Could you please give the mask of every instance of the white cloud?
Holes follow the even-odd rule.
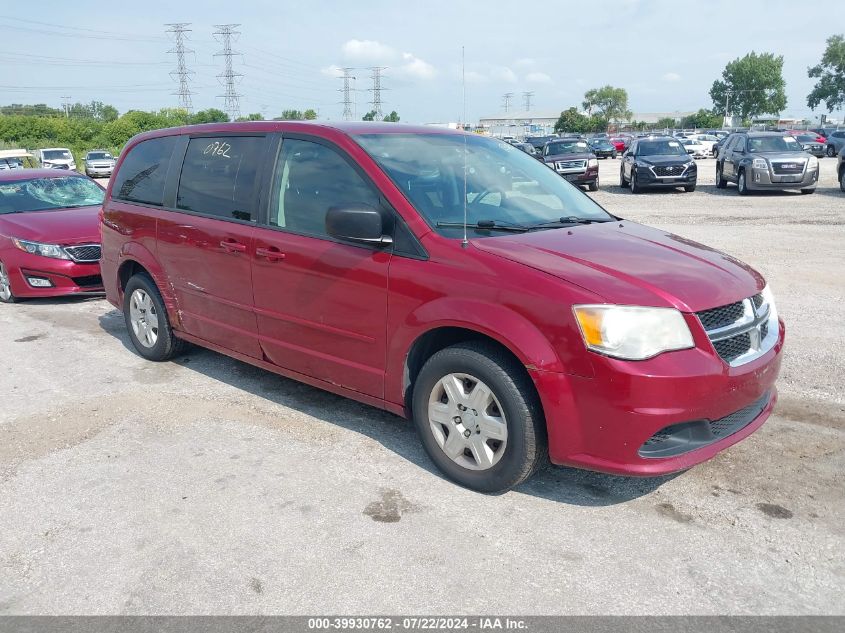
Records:
[[[345,57],[351,60],[363,62],[387,62],[397,57],[396,51],[392,48],[377,41],[371,40],[364,40],[352,39],[343,44],[342,51]]]
[[[396,68],[394,75],[401,76],[417,79],[431,79],[435,77],[437,72],[434,66],[410,53],[403,51],[402,56],[403,63]]]
[[[549,84],[553,83],[551,78],[548,74],[541,72],[530,72],[526,77],[526,81],[532,83]]]
[[[669,72],[662,75],[662,80],[668,82],[677,82],[681,80],[681,76],[678,74],[673,72]]]
[[[342,76],[343,72],[341,68],[333,64],[327,67],[322,68],[320,72],[324,75],[333,78]]]
[[[468,83],[486,83],[490,80],[486,75],[480,72],[471,70],[467,70],[465,73],[465,78]],[[461,69],[457,67],[456,72],[456,78],[461,80]]]
[[[493,80],[510,83],[515,83],[519,80],[515,72],[508,67],[493,67],[490,72],[490,76]]]
[[[532,58],[522,58],[515,61],[513,65],[519,67],[531,67],[536,64],[536,60]]]

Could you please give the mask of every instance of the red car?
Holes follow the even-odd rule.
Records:
[[[790,130],[785,133],[795,137],[802,136],[811,136],[815,137],[815,142],[824,144],[827,142],[827,138],[811,130]]]
[[[146,133],[129,141],[120,158],[102,209],[103,276],[108,300],[123,311],[131,340],[140,355],[155,362],[170,359],[189,341],[285,376],[412,418],[427,454],[454,481],[479,491],[502,491],[523,482],[542,460],[612,473],[653,476],[687,469],[748,436],[763,424],[773,408],[785,331],[762,275],[734,258],[676,235],[615,217],[543,164],[507,143],[451,130],[393,124],[256,122],[187,127]]]
[[[617,152],[621,154],[627,149],[630,143],[630,137],[626,137],[613,137],[608,140],[612,143]]]
[[[0,170],[0,302],[10,303],[22,298],[51,297],[68,295],[102,293],[103,289],[99,266],[100,252],[98,215],[105,191],[90,178],[71,172],[52,169]]]

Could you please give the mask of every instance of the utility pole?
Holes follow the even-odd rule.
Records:
[[[69,96],[63,96],[61,97],[66,114],[66,118],[69,118],[69,109],[71,97]]]
[[[224,99],[224,109],[232,121],[240,116],[239,99],[241,95],[235,90],[235,77],[242,77],[241,73],[234,72],[232,64],[232,57],[238,53],[232,50],[231,43],[240,33],[236,29],[240,24],[226,24],[222,25],[214,25],[216,30],[213,34],[223,46],[223,50],[213,55],[216,57],[221,55],[224,59],[224,71],[216,76],[225,89],[223,95],[217,96]]]
[[[343,75],[340,77],[343,81],[343,87],[338,90],[342,92],[343,98],[342,104],[344,105],[343,115],[344,120],[351,121],[355,115],[354,110],[354,102],[352,96],[354,90],[352,82],[356,79],[352,74],[355,68],[342,68]]]
[[[515,94],[510,92],[503,95],[503,103],[504,113],[508,113],[510,109],[511,101]]]
[[[523,92],[523,96],[525,108],[526,112],[530,111],[531,104],[531,100],[535,94],[532,90],[528,92]]]
[[[372,93],[372,99],[371,103],[373,111],[375,111],[375,120],[383,120],[384,116],[382,109],[381,91],[386,89],[381,87],[382,74],[388,67],[371,67],[368,69],[372,71],[371,77],[373,81],[373,87],[369,89]]]
[[[194,94],[190,89],[189,84],[189,79],[193,72],[188,70],[185,61],[185,53],[192,53],[193,51],[185,48],[185,44],[186,34],[192,30],[188,28],[191,23],[173,23],[164,25],[168,27],[166,33],[172,34],[176,46],[168,51],[169,54],[176,54],[177,65],[175,70],[170,72],[171,78],[177,79],[179,83],[179,88],[177,92],[173,93],[179,97],[179,106],[191,114],[192,110],[192,102],[191,95]]]

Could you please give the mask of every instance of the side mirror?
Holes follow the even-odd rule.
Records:
[[[325,224],[327,233],[336,238],[376,245],[386,245],[392,243],[392,238],[384,233],[384,219],[381,213],[374,208],[363,204],[353,206],[343,207],[331,207],[326,214]]]

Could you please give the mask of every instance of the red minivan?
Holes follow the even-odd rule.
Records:
[[[255,122],[196,126],[148,132],[131,140],[123,151],[103,203],[101,268],[108,300],[122,310],[137,353],[155,362],[170,359],[186,341],[412,419],[428,455],[448,477],[467,487],[486,492],[503,491],[525,480],[546,456],[554,463],[626,475],[652,476],[680,471],[707,459],[759,429],[774,407],[785,330],[762,275],[730,256],[681,237],[616,217],[535,159],[504,142],[451,130],[394,124]]]

